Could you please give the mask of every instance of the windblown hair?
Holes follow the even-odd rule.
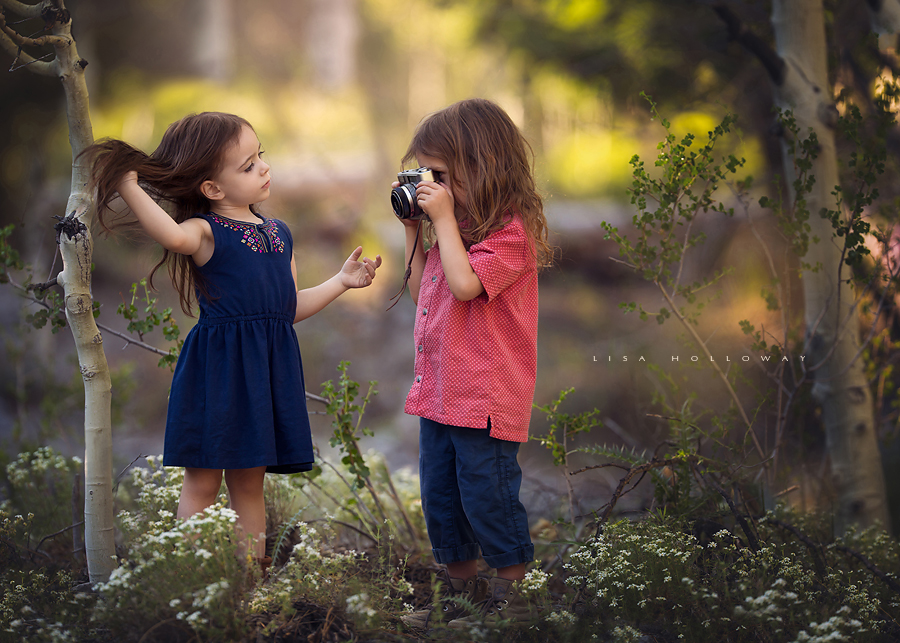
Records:
[[[216,112],[205,112],[187,116],[169,126],[156,150],[149,155],[121,140],[105,139],[87,148],[84,152],[93,168],[91,186],[97,193],[98,219],[103,229],[110,232],[128,222],[128,210],[116,211],[110,205],[118,197],[117,186],[129,171],[136,170],[142,188],[180,223],[199,213],[209,212],[211,207],[200,188],[203,182],[214,177],[220,170],[225,154],[231,145],[236,144],[243,127],[253,128],[245,119],[231,114]],[[163,257],[153,268],[149,277],[150,286],[157,270],[165,264],[179,297],[182,310],[190,316],[196,288],[205,298],[211,298],[201,275],[190,257],[164,250]]]
[[[543,211],[543,203],[535,185],[532,168],[534,155],[531,147],[506,112],[495,103],[485,99],[470,99],[458,102],[430,115],[419,124],[403,160],[404,164],[414,161],[418,155],[434,157],[446,162],[450,175],[447,183],[453,187],[460,186],[465,190],[467,222],[460,230],[466,246],[482,241],[492,233],[504,227],[514,212],[519,212],[531,241],[539,269],[552,262],[554,252],[548,241],[549,230]]]

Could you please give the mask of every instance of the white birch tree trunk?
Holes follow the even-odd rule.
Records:
[[[113,521],[111,415],[111,379],[100,333],[94,320],[91,287],[92,243],[89,229],[79,219],[92,216],[95,205],[93,195],[87,192],[90,169],[78,156],[93,140],[88,94],[84,73],[86,62],[79,57],[71,31],[71,20],[62,0],[48,0],[32,5],[10,0],[0,0],[7,13],[27,18],[40,16],[52,21],[52,37],[33,39],[18,36],[6,26],[0,36],[0,45],[31,71],[58,78],[64,89],[73,162],[71,187],[65,214],[57,229],[63,268],[56,281],[64,290],[67,321],[74,337],[85,390],[85,537],[86,557],[91,584],[106,581],[116,565]],[[37,61],[20,50],[22,46],[48,45],[53,45],[55,56],[52,62]]]
[[[841,535],[851,523],[867,527],[877,521],[887,528],[890,524],[871,393],[859,354],[859,321],[853,289],[842,270],[842,238],[836,238],[830,221],[818,215],[823,208],[834,210],[839,206],[832,192],[839,182],[834,130],[837,115],[828,81],[825,32],[822,0],[774,0],[772,17],[778,53],[785,64],[783,81],[775,86],[777,106],[794,114],[801,137],[808,137],[810,129],[817,135],[819,149],[811,173],[816,178],[811,193],[806,196],[811,227],[809,251],[803,261],[816,269],[804,270],[802,276],[808,344],[806,364],[815,378],[813,396],[821,406],[831,463],[831,473],[837,496],[835,512],[835,533]],[[794,163],[784,144],[784,171],[793,198]]]

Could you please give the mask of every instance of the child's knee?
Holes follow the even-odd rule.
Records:
[[[193,469],[189,468],[185,470],[184,483],[184,491],[192,495],[207,497],[215,497],[218,493],[221,486],[222,474],[221,470],[203,469]]]
[[[237,469],[225,471],[225,482],[230,495],[240,494],[241,495],[261,495],[263,491],[265,472],[265,467],[258,467],[250,469]]]

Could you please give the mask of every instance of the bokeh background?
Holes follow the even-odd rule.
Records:
[[[409,3],[380,0],[70,0],[74,35],[87,66],[95,138],[118,136],[150,152],[168,124],[190,112],[217,110],[238,113],[254,124],[272,166],[273,190],[262,211],[290,224],[302,286],[315,285],[335,273],[356,244],[385,260],[374,287],[348,294],[297,328],[309,392],[317,393],[342,359],[352,362],[349,375],[360,382],[377,381],[377,393],[362,422],[375,432],[365,445],[385,453],[392,468],[417,466],[417,420],[401,412],[412,374],[414,307],[407,294],[393,310],[385,311],[402,280],[403,233],[389,206],[389,190],[412,132],[422,117],[456,100],[479,95],[499,102],[525,132],[535,152],[536,174],[558,251],[556,263],[542,273],[537,405],[549,404],[563,388],[575,387],[562,410],[576,413],[596,408],[604,424],[579,440],[654,450],[665,431],[665,422],[653,417],[653,395],[696,397],[714,409],[727,406],[726,393],[710,371],[690,366],[696,350],[685,343],[672,323],[661,325],[622,313],[620,302],[638,302],[655,311],[662,301],[641,279],[610,259],[618,250],[603,237],[602,221],[627,230],[634,211],[628,196],[633,154],[652,162],[664,133],[641,92],[653,97],[677,134],[706,135],[728,111],[739,114],[739,130],[725,138],[720,152],[740,155],[762,191],[770,191],[779,144],[771,133],[771,96],[763,69],[728,38],[724,24],[704,3],[648,0],[468,0]],[[16,224],[13,240],[39,280],[59,269],[51,217],[62,214],[69,187],[70,155],[61,89],[55,81],[20,69],[6,73],[0,75],[0,225]],[[82,385],[69,332],[30,331],[21,323],[31,306],[8,287],[0,288],[0,445],[5,459],[32,445],[50,444],[72,456],[82,451]],[[689,255],[688,275],[697,277],[731,266],[701,324],[716,359],[753,357],[744,367],[750,382],[764,388],[766,378],[737,323],[744,318],[774,329],[759,293],[767,279],[758,242],[746,224],[753,217],[766,244],[779,245],[765,214],[752,207],[730,217],[709,214],[697,221],[708,240]],[[158,357],[108,335],[103,339],[114,380],[114,446],[117,471],[143,454],[161,453],[170,371],[156,367]],[[95,298],[102,303],[101,323],[124,330],[115,309],[161,256],[158,248],[138,236],[97,239],[94,278]],[[528,507],[552,515],[564,494],[562,479],[539,444],[531,442],[521,450]],[[603,504],[617,478],[604,469],[575,478],[584,511]],[[869,29],[860,8],[832,17],[838,39]],[[159,305],[175,307],[183,335],[194,321],[181,315],[172,289],[162,273],[157,278]],[[768,29],[765,3],[738,2],[743,18],[765,35]],[[316,441],[327,455],[328,418],[314,416]],[[531,433],[547,432],[547,419],[535,411]],[[163,347],[163,337],[149,335],[144,341]],[[731,203],[733,193],[725,186],[719,198]],[[688,382],[676,393],[668,381]]]

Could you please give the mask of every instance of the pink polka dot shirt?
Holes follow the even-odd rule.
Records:
[[[516,216],[504,227],[468,249],[468,259],[486,291],[468,302],[458,301],[452,294],[443,271],[437,243],[428,250],[418,301],[414,334],[415,344],[415,367],[414,380],[406,401],[405,412],[445,424],[474,428],[490,428],[491,437],[518,442],[527,442],[536,375],[538,298],[536,262],[530,249],[531,245],[520,218]]]

